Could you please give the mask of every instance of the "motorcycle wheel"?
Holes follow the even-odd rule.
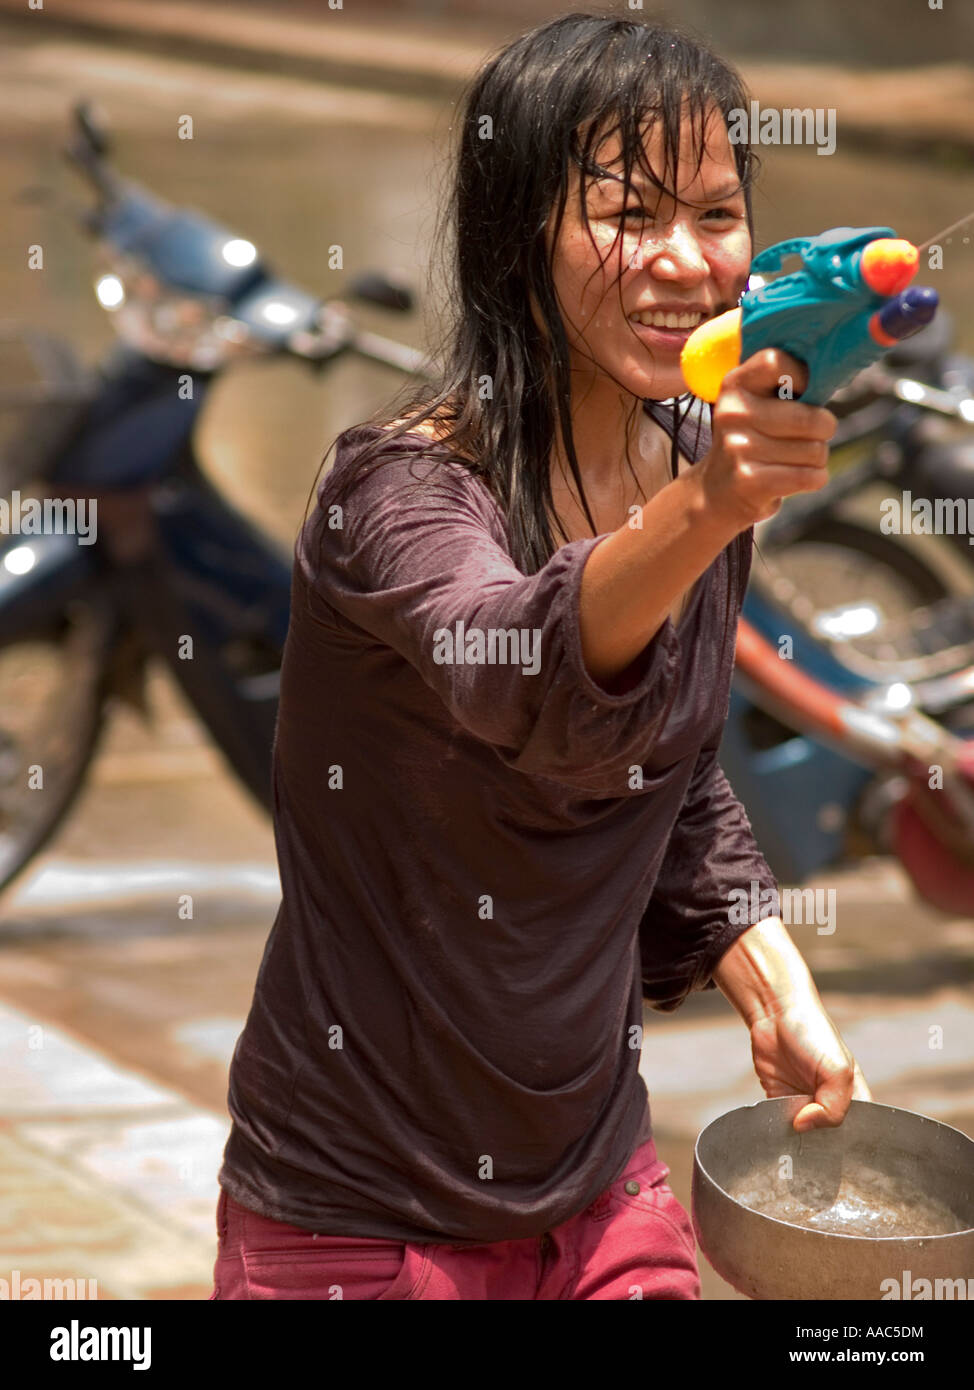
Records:
[[[951,596],[952,590],[939,573],[914,550],[871,528],[841,519],[827,518],[812,521],[785,545],[761,544],[761,550],[776,574],[785,576],[813,605],[816,614],[828,612],[853,600],[872,599],[886,620],[902,618],[915,609]]]
[[[57,830],[80,789],[103,727],[104,676],[112,623],[108,610],[99,603],[80,600],[71,604],[45,628],[0,646],[0,893],[9,886]]]
[[[871,674],[878,679],[885,665],[888,680],[900,678],[901,654],[896,642],[896,628],[916,610],[957,596],[956,592],[916,549],[853,521],[825,518],[813,521],[785,544],[761,544],[761,549],[775,577],[785,577],[812,607],[803,619],[814,627],[815,619],[851,603],[873,602],[880,615],[880,625],[861,639],[851,637],[841,644],[869,661]],[[963,737],[974,737],[974,702],[969,702],[938,716],[947,728]],[[883,628],[889,627],[890,646],[885,652]]]

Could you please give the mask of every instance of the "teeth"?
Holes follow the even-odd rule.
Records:
[[[706,315],[699,313],[682,313],[654,311],[645,311],[630,316],[630,321],[645,326],[674,329],[692,329],[701,323]]]

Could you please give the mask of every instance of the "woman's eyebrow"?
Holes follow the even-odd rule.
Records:
[[[701,201],[709,203],[721,201],[743,192],[743,187],[739,180],[722,185],[715,191],[706,194]],[[633,193],[660,196],[661,190],[654,184],[644,179],[630,178],[630,188]],[[624,176],[607,173],[592,181],[597,186],[610,182],[624,184]]]
[[[715,202],[724,200],[743,192],[743,186],[739,180],[722,185],[716,190],[706,195],[704,201],[711,202]]]
[[[648,197],[652,196],[659,197],[662,191],[655,185],[645,180],[631,178],[629,188],[631,193]],[[615,191],[611,188],[602,186],[610,183],[619,185],[621,189],[625,182],[623,176],[605,175],[591,181],[598,190],[606,193]]]

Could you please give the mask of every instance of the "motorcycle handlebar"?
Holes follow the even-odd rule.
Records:
[[[435,368],[435,364],[420,351],[402,344],[378,334],[367,332],[354,332],[351,346],[359,355],[374,362],[392,367],[408,375],[421,375],[432,381]]]
[[[864,402],[839,415],[839,426],[830,444],[833,449],[862,438],[881,428],[888,427],[895,416],[900,415],[906,420],[916,418],[907,408],[916,407],[974,423],[974,399],[964,390],[943,388],[893,370],[883,363],[876,363],[857,377],[854,392],[849,388],[833,397],[833,403],[841,408],[849,401],[864,397]]]
[[[419,350],[377,333],[357,329],[342,300],[332,300],[321,303],[318,311],[316,328],[296,331],[289,336],[284,346],[291,355],[320,368],[341,354],[350,351],[366,359],[406,374],[424,376],[431,381],[436,365]]]

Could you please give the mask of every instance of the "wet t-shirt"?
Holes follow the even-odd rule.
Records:
[[[642,1001],[672,1011],[694,990],[711,988],[720,957],[747,928],[730,909],[741,889],[778,887],[716,759],[729,702],[737,619],[750,565],[751,533],[735,538],[701,577],[678,626],[667,618],[635,663],[631,689],[609,694],[585,671],[580,641],[579,592],[584,563],[607,534],[569,542],[530,577],[513,563],[503,514],[484,484],[443,447],[414,434],[389,441],[338,513],[334,490],[378,426],[347,429],[297,544],[274,756],[275,835],[283,895],[229,1074],[232,1125],[219,1182],[239,1202],[263,1215],[321,1233],[471,1245],[540,1235],[584,1209],[614,1180],[651,1129],[646,1087],[639,1073]],[[707,431],[683,448],[692,462],[710,445]]]

